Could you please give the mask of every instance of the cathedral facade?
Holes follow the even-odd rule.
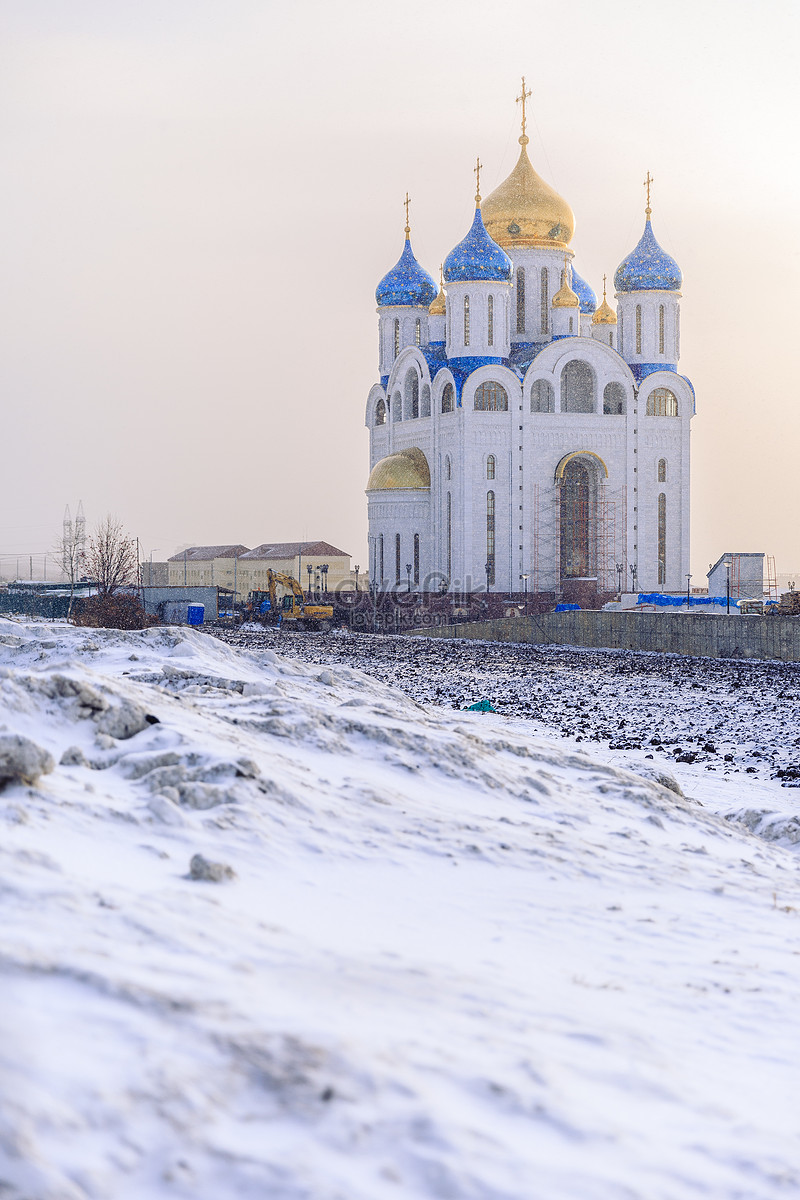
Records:
[[[402,256],[377,287],[380,380],[370,389],[365,416],[370,435],[370,473],[367,487],[371,578],[381,590],[410,586],[425,591],[548,593],[567,598],[582,586],[599,590],[682,591],[689,568],[689,463],[694,394],[690,380],[679,374],[681,271],[659,245],[652,229],[649,186],[643,237],[614,273],[616,311],[578,275],[570,248],[575,222],[570,206],[534,171],[528,156],[523,102],[521,153],[512,174],[482,203],[478,189],[473,226],[445,259],[439,288],[413,256],[408,221]]]

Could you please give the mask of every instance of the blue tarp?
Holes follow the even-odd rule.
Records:
[[[580,604],[567,604],[563,603],[557,605],[554,612],[580,611]]]
[[[674,607],[678,608],[685,607],[687,603],[687,596],[665,595],[661,593],[652,593],[648,594],[638,594],[637,604],[648,604],[663,607]],[[689,600],[689,607],[708,606],[716,606],[727,607],[728,602],[727,597],[723,596],[708,597],[702,596],[697,597],[691,596]],[[731,608],[736,608],[740,602],[731,598],[730,603]],[[774,601],[766,601],[765,606],[772,603]]]
[[[640,594],[637,599],[637,604],[649,604],[664,607],[684,607],[687,603],[686,595],[676,596],[660,593]],[[701,606],[720,605],[725,606],[727,602],[726,597],[701,597],[689,597],[689,606]],[[731,605],[736,605],[734,600]]]

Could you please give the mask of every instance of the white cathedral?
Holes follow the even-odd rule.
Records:
[[[370,477],[367,485],[371,578],[382,591],[409,584],[422,591],[549,593],[568,600],[586,590],[682,591],[689,568],[689,492],[690,422],[695,408],[691,381],[678,373],[681,270],[659,245],[652,230],[648,179],[643,237],[614,275],[616,312],[576,272],[570,247],[575,221],[569,205],[535,172],[528,157],[523,87],[521,153],[513,172],[482,204],[478,192],[472,228],[445,259],[440,288],[414,258],[407,215],[403,255],[377,287],[380,378],[369,393],[365,418],[370,432]]]

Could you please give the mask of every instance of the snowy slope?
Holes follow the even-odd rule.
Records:
[[[684,797],[607,761],[609,751],[544,740],[523,719],[425,708],[387,684],[340,665],[327,667],[234,650],[202,634],[172,628],[120,633],[0,621],[0,724],[48,749],[58,766],[34,784],[10,783],[0,794],[0,876],[4,917],[0,934],[0,1195],[5,1200],[225,1200],[229,1197],[280,1200],[523,1200],[800,1196],[797,1014],[800,938],[797,852],[787,838],[773,843],[710,811],[708,793]],[[190,878],[189,862],[196,853],[234,868],[235,879],[215,884]],[[735,799],[746,809],[753,789],[778,786],[740,776]],[[156,719],[128,738],[111,737],[137,715]]]

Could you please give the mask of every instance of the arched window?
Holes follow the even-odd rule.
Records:
[[[592,413],[594,409],[594,374],[589,364],[579,360],[572,360],[566,364],[561,375],[561,411],[572,413]]]
[[[448,454],[445,459],[445,476],[448,481],[452,478],[452,467],[451,460]]]
[[[398,532],[395,539],[395,580],[398,585],[401,579],[401,538]]]
[[[603,398],[603,411],[605,415],[623,415],[625,411],[625,389],[619,382],[611,382],[604,387]]]
[[[392,398],[392,404],[391,408],[394,422],[398,422],[402,420],[402,407],[401,396],[399,392],[395,392]]]
[[[660,586],[666,584],[667,548],[666,494],[662,492],[658,497],[658,580]]]
[[[376,406],[375,415],[375,425],[380,426],[386,424],[386,406],[383,398],[379,398]]]
[[[487,457],[486,468],[486,476],[487,480],[494,480],[496,475],[496,460],[494,455],[490,455]]]
[[[420,581],[420,538],[419,534],[414,534],[413,547],[413,581],[416,586]]]
[[[549,298],[548,277],[547,268],[542,266],[541,273],[541,334],[547,334],[549,327]]]
[[[400,348],[400,324],[399,319],[395,319],[394,324],[394,358],[398,356]]]
[[[418,317],[415,321],[415,345],[420,346],[421,342],[421,322]]]
[[[574,458],[566,465],[561,482],[559,501],[559,529],[561,572],[563,577],[580,578],[592,577],[596,568],[597,516],[596,477],[589,462],[580,458]]]
[[[677,396],[668,388],[657,388],[648,396],[646,408],[646,415],[674,417],[679,415]]]
[[[508,411],[508,396],[504,388],[497,382],[492,381],[481,384],[475,391],[474,408],[477,411]]]
[[[449,413],[454,411],[455,399],[454,389],[452,383],[447,383],[444,387],[441,399],[441,413]]]
[[[489,346],[494,345],[494,301],[493,296],[489,295],[487,301],[487,314],[488,336],[487,341]]]
[[[463,305],[463,321],[464,325],[463,332],[463,343],[465,347],[470,345],[470,297],[465,295]]]
[[[624,356],[624,334],[623,315],[620,311],[618,321],[618,349],[620,354]]]
[[[635,310],[635,353],[638,355],[642,353],[642,306],[637,304]]]
[[[405,380],[405,411],[404,415],[405,419],[415,419],[419,417],[419,378],[416,371],[412,369],[407,374]]]
[[[550,382],[543,379],[533,381],[531,392],[531,401],[530,412],[535,413],[553,413],[555,409],[555,399],[554,390]]]
[[[486,565],[487,585],[493,585],[495,581],[495,495],[494,491],[488,491],[487,496],[486,521]]]
[[[663,355],[665,352],[665,307],[662,303],[659,307],[659,354]]]
[[[422,388],[420,407],[420,415],[423,417],[429,417],[431,414],[431,404],[430,387],[426,382]]]
[[[667,476],[667,467],[666,460],[662,458],[658,461],[657,470],[657,482],[666,482]]]
[[[446,501],[446,541],[447,563],[447,570],[448,584],[452,577],[452,502],[451,495],[448,491]]]
[[[525,269],[520,267],[516,273],[516,332],[520,333],[524,333],[525,329]]]

